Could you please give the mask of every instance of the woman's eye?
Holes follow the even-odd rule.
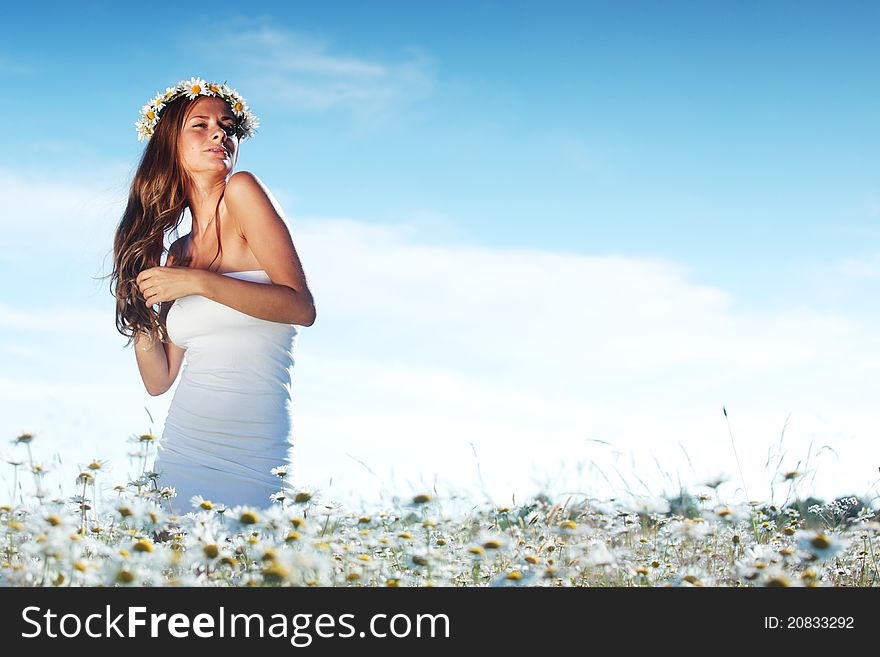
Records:
[[[230,136],[236,132],[236,127],[231,124],[221,124],[225,132]],[[195,124],[195,127],[206,126],[208,125],[203,122],[199,122],[201,123]]]

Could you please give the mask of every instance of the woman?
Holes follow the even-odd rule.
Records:
[[[281,208],[256,176],[244,171],[233,174],[240,142],[252,135],[259,122],[240,95],[228,86],[193,78],[166,89],[143,107],[137,127],[140,139],[148,138],[113,245],[117,329],[134,340],[137,365],[148,393],[154,396],[163,394],[175,383],[186,353],[186,363],[168,413],[154,468],[160,474],[159,485],[176,488],[173,511],[189,512],[194,495],[225,505],[268,506],[281,487],[271,468],[287,464],[291,427],[290,370],[299,326],[312,326],[316,316],[315,305]],[[192,217],[192,231],[169,246],[166,265],[160,266],[166,232],[177,228],[187,207]]]

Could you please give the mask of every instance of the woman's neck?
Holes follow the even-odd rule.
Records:
[[[197,182],[189,197],[189,207],[192,220],[191,237],[199,241],[205,234],[206,229],[211,226],[216,217],[219,202],[225,189],[226,178],[211,183],[201,184]]]

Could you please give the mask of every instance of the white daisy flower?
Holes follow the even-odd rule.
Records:
[[[177,496],[176,492],[176,488],[167,486],[161,488],[158,492],[159,496],[165,499],[169,499]]]
[[[231,107],[236,116],[241,116],[247,113],[248,108],[243,98],[235,94],[230,94],[229,100]]]
[[[305,531],[305,524],[299,516],[298,512],[289,507],[285,508],[279,505],[274,505],[264,509],[261,516],[266,526],[276,528],[289,529],[293,526],[302,531]]]
[[[215,534],[212,529],[206,527],[198,530],[185,538],[185,556],[188,566],[198,565],[204,567],[211,567],[224,557],[233,558],[234,554],[226,544],[224,536]]]
[[[191,506],[198,508],[200,510],[207,511],[211,511],[215,507],[214,503],[200,495],[196,495],[191,497],[190,502]]]
[[[128,561],[120,555],[114,558],[105,560],[101,565],[100,574],[100,580],[104,586],[116,586],[120,587],[129,586],[144,586],[150,579],[150,573],[148,567],[141,563],[133,563]]]
[[[84,558],[72,562],[70,573],[71,582],[80,586],[91,587],[96,587],[100,584],[99,564],[92,560]]]
[[[791,587],[803,587],[803,582],[800,578],[792,577],[790,573],[786,572],[783,568],[776,566],[772,566],[764,569],[759,577],[759,584],[765,587],[780,587],[784,588]]]
[[[839,554],[845,550],[847,546],[847,540],[832,535],[828,535],[820,531],[799,531],[796,536],[798,547],[816,559],[821,560],[828,559]]]
[[[535,571],[527,571],[524,573],[519,570],[512,570],[509,572],[503,572],[496,576],[489,585],[491,587],[524,587],[531,586],[536,577]]]
[[[186,90],[185,94],[187,98],[194,99],[201,95],[206,95],[207,83],[203,78],[193,77],[186,83]]]
[[[225,515],[228,523],[228,528],[231,534],[254,531],[259,531],[264,521],[261,517],[262,511],[251,506],[240,505],[229,509]]]
[[[276,553],[273,563],[278,569],[277,575],[291,586],[305,586],[311,580],[329,583],[332,569],[327,559],[318,558],[313,554],[298,550],[281,550]]]

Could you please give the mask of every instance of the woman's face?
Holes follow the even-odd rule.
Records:
[[[220,98],[212,97],[204,97],[199,99],[189,107],[179,138],[178,146],[183,167],[192,174],[200,172],[217,172],[225,177],[233,168],[237,160],[239,140],[235,130],[236,120],[228,103]]]

